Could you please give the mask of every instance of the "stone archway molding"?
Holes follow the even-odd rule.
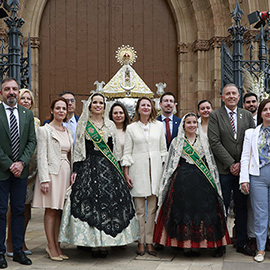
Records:
[[[31,45],[32,55],[31,72],[32,76],[31,80],[32,90],[36,101],[35,103],[34,114],[39,117],[39,102],[37,102],[39,99],[39,47],[40,43],[39,34],[40,25],[44,9],[48,0],[26,0],[21,3],[22,10],[21,11],[21,17],[25,19],[25,24],[22,30],[25,37],[30,33]]]

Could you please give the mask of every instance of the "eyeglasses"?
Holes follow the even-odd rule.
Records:
[[[72,102],[70,103],[75,103],[77,101],[73,98],[71,99],[66,99],[67,103]]]

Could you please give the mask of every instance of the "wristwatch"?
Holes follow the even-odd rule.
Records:
[[[21,162],[24,168],[26,166],[25,162],[23,160],[19,160],[19,162]]]

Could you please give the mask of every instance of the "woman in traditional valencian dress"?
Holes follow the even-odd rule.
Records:
[[[74,151],[74,159],[73,174],[74,182],[64,208],[59,239],[60,241],[80,246],[91,246],[93,256],[97,256],[106,257],[107,252],[105,247],[126,245],[133,242],[138,239],[138,223],[133,205],[133,201],[117,160],[121,157],[121,147],[116,138],[116,128],[113,122],[103,116],[106,105],[104,95],[95,92],[88,100],[78,122],[76,136],[76,141]]]
[[[227,230],[222,197],[218,174],[214,159],[209,147],[208,141],[206,136],[202,135],[202,130],[198,123],[195,113],[188,113],[183,118],[180,125],[178,135],[173,141],[170,147],[168,157],[163,174],[161,187],[159,194],[159,212],[155,229],[154,238],[154,242],[168,246],[183,247],[186,256],[199,255],[198,251],[192,248],[215,248],[214,257],[221,257],[225,252],[225,245],[229,244],[230,240]]]

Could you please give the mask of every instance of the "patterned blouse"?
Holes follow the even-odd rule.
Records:
[[[259,166],[260,168],[270,163],[270,127],[264,127],[262,126],[259,133],[258,142],[259,163]]]

